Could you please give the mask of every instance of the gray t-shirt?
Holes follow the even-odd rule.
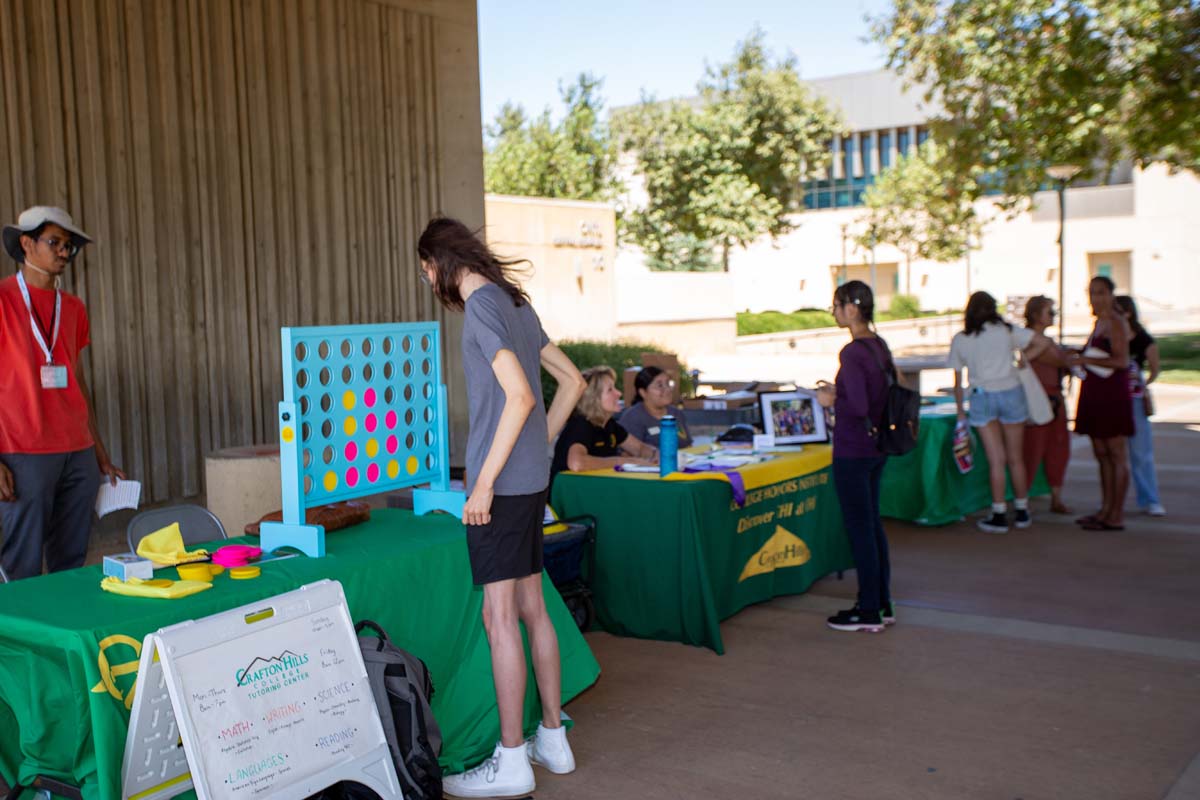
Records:
[[[469,406],[469,431],[466,456],[467,493],[473,491],[475,481],[489,452],[506,399],[504,392],[491,366],[498,351],[505,349],[515,353],[537,401],[495,483],[494,490],[496,495],[526,495],[543,491],[548,485],[550,467],[546,413],[541,397],[540,368],[540,352],[549,342],[536,313],[528,303],[516,307],[508,294],[496,284],[487,283],[472,293],[466,301],[462,348]]]
[[[646,409],[644,403],[639,402],[624,410],[619,419],[619,423],[632,436],[656,448],[660,446],[661,420],[652,416]],[[686,419],[682,410],[674,406],[668,406],[665,413],[672,416],[676,419],[678,438],[678,446],[682,448],[690,446],[692,442]]]

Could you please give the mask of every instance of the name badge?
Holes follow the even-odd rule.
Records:
[[[43,389],[65,389],[68,385],[68,377],[66,365],[62,365],[44,364],[40,369],[41,385]]]
[[[658,426],[648,427],[647,431],[649,435],[657,435],[660,433],[660,429]]]

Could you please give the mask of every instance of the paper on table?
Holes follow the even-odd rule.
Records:
[[[137,509],[140,499],[141,483],[137,481],[118,479],[115,487],[107,480],[103,480],[97,497],[95,506],[98,516],[102,517],[115,510],[124,508]]]
[[[661,470],[658,465],[648,465],[629,463],[624,463],[620,465],[620,471],[627,472],[634,472],[657,473]]]
[[[1085,365],[1086,369],[1090,371],[1099,377],[1104,378],[1111,376],[1114,370],[1112,368],[1094,365]],[[1082,354],[1087,357],[1100,358],[1108,357],[1111,354],[1096,347],[1089,347],[1084,350]]]

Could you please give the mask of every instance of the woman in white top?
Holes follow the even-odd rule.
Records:
[[[994,298],[985,292],[975,292],[969,299],[965,313],[964,328],[952,341],[948,365],[954,370],[954,391],[959,420],[969,418],[964,406],[962,370],[967,369],[970,382],[969,420],[983,442],[988,462],[992,500],[992,515],[978,521],[976,526],[987,532],[1002,533],[1008,531],[1005,466],[1010,472],[1015,498],[1014,524],[1018,528],[1028,528],[1032,523],[1027,502],[1028,481],[1022,453],[1024,429],[1028,414],[1024,393],[1014,361],[1014,350],[1021,351],[1026,360],[1035,358],[1051,343],[1045,337],[1027,328],[1014,328],[999,316]]]

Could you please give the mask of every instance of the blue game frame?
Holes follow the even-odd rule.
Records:
[[[447,395],[442,376],[440,324],[436,322],[367,325],[291,327],[281,328],[284,397],[278,408],[283,520],[260,525],[261,547],[267,551],[290,546],[316,558],[324,555],[324,527],[306,523],[306,510],[322,505],[429,483],[429,488],[413,492],[414,511],[421,515],[437,509],[461,516],[466,495],[450,489]]]

